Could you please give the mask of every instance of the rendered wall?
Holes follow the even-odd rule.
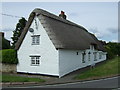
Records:
[[[49,75],[53,75],[57,76],[59,75],[58,64],[58,52],[55,48],[45,31],[40,22],[37,17],[36,19],[35,17],[38,29],[36,29],[35,19],[33,22],[30,28],[33,28],[34,29],[34,33],[32,33],[28,31],[24,40],[23,41],[23,42],[19,50],[18,49],[18,54],[19,64],[17,66],[17,72],[33,73],[44,74]],[[31,60],[30,56],[32,56],[33,55],[37,55],[41,56],[40,59],[40,65],[38,66],[31,66]],[[40,35],[40,45],[34,45],[30,44],[32,43],[32,38],[31,36],[33,35]]]
[[[93,52],[96,52],[94,51],[96,50],[90,50],[91,49],[85,50],[86,55],[85,56],[85,63],[82,62],[82,55],[83,51],[79,50],[67,50],[59,49],[59,75],[60,73],[59,77],[65,76],[64,75],[76,70],[90,65],[100,62],[106,60],[106,54],[101,56],[103,57],[100,59],[99,58],[99,51],[96,51],[97,52],[97,59],[98,60],[94,61],[94,57]],[[90,60],[88,59],[88,55],[89,51],[91,52],[90,56]],[[77,54],[78,51],[78,56]]]

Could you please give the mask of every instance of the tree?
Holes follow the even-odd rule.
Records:
[[[106,41],[100,40],[98,41],[102,43],[102,45],[106,45],[107,44]]]
[[[19,21],[16,26],[16,28],[13,32],[13,37],[11,37],[12,41],[13,41],[12,45],[13,49],[15,47],[15,43],[19,40],[18,39],[20,36],[26,24],[27,20],[23,17],[20,19],[19,20]]]
[[[120,57],[120,43],[110,42],[108,42],[105,46],[107,53],[107,57],[110,59],[117,55],[119,55]]]
[[[8,39],[2,38],[2,49],[9,49],[10,47],[10,41],[6,40]]]

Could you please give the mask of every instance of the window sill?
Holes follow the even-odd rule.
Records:
[[[86,62],[81,62],[84,63]]]
[[[33,66],[41,66],[39,65],[30,65]]]
[[[39,44],[30,44],[33,45],[41,45]]]
[[[97,61],[97,59],[93,60],[96,61]]]

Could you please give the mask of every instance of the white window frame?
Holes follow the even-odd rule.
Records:
[[[91,52],[89,50],[88,55],[88,61],[90,61],[91,57]]]
[[[102,53],[99,53],[99,59],[102,59]]]
[[[94,57],[94,61],[97,61],[97,52],[93,52]]]
[[[85,63],[85,59],[86,53],[84,51],[82,54],[82,63]]]
[[[31,66],[39,66],[40,64],[40,56],[30,56],[31,60]]]
[[[32,45],[39,45],[40,43],[40,35],[35,35],[31,36],[32,38]]]

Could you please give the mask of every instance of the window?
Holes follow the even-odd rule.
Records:
[[[94,46],[92,44],[91,46],[91,50],[94,50]]]
[[[86,55],[85,51],[83,54],[82,52],[82,63],[85,63],[85,53]]]
[[[94,54],[94,61],[98,60],[97,59],[97,52],[92,53]]]
[[[40,64],[40,56],[30,56],[31,58],[31,65],[36,66]]]
[[[99,53],[99,59],[102,59],[102,55],[103,54]]]
[[[76,55],[78,55],[78,52],[76,52]]]
[[[35,24],[37,31],[38,29],[38,24],[36,18],[35,20]]]
[[[39,45],[40,41],[40,35],[36,35],[32,36],[32,45]]]
[[[97,45],[95,44],[91,44],[90,46],[91,50],[95,50],[97,47]]]
[[[90,55],[91,53],[89,51],[88,56],[88,61],[90,61]]]

